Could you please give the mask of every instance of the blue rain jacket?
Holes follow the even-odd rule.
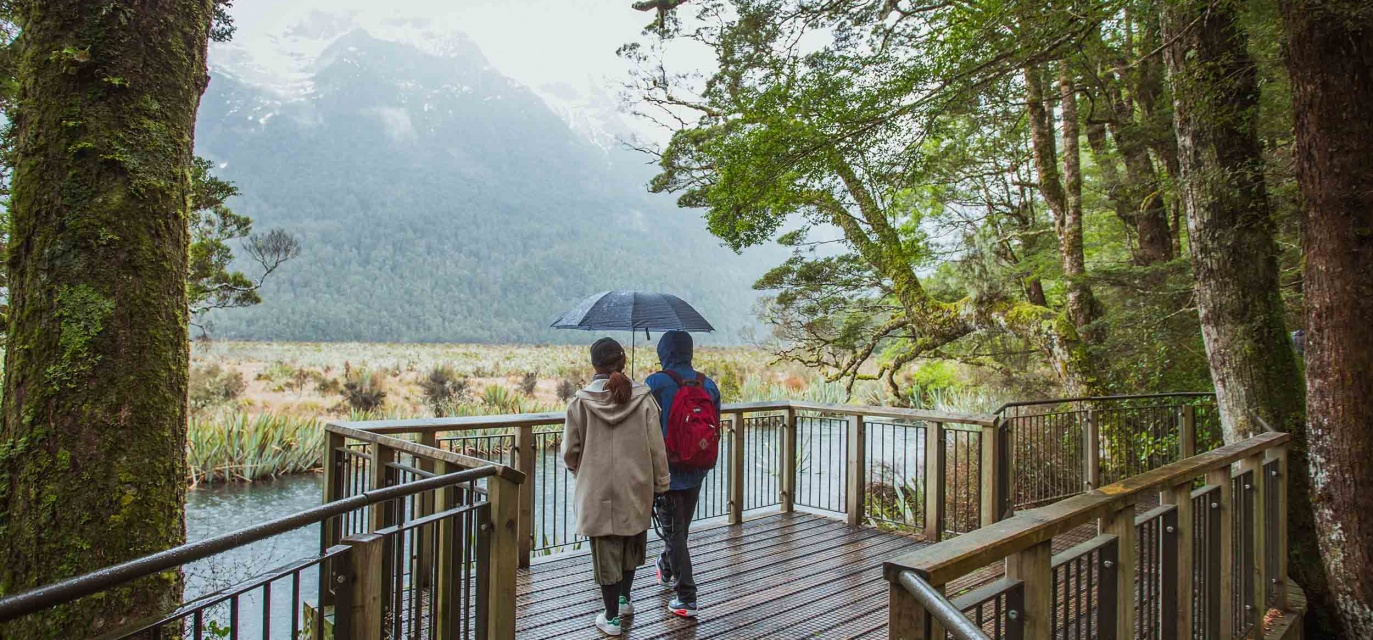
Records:
[[[686,379],[694,379],[698,373],[691,366],[694,344],[690,334],[682,331],[669,331],[662,335],[657,346],[657,353],[662,366]],[[669,415],[678,387],[674,380],[664,373],[658,372],[649,376],[645,381],[661,409],[661,421],[663,432],[666,437]],[[670,467],[671,482],[670,490],[690,489],[700,486],[710,470],[696,471],[681,471]],[[715,382],[707,376],[704,387],[714,402],[718,414],[721,409],[721,394]]]

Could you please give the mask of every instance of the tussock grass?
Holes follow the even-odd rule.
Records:
[[[188,481],[191,486],[206,483],[257,480],[319,469],[323,445],[323,424],[318,420],[268,414],[250,415],[242,413],[230,413],[212,416],[193,417],[189,424],[187,442]]]

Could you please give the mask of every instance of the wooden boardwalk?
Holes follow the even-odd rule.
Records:
[[[886,638],[887,583],[881,577],[882,560],[925,544],[913,537],[868,528],[854,529],[837,520],[803,513],[769,515],[747,521],[740,526],[703,529],[692,534],[693,561],[699,592],[700,617],[694,621],[677,618],[665,610],[672,593],[655,585],[651,561],[663,546],[650,532],[649,564],[637,572],[633,592],[636,613],[627,624],[626,638],[736,639],[757,638]],[[592,622],[602,602],[593,582],[589,554],[576,553],[538,561],[519,575],[517,633],[519,640],[604,638]]]

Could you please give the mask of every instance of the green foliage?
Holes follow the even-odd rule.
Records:
[[[1078,5],[990,2],[934,4],[890,20],[897,7],[848,1],[820,5],[792,0],[724,0],[682,9],[620,53],[637,68],[634,85],[649,106],[684,117],[663,151],[652,189],[678,194],[680,206],[705,209],[710,230],[732,248],[752,246],[776,237],[793,254],[754,284],[769,293],[762,315],[781,341],[777,354],[852,383],[887,373],[889,395],[896,396],[895,373],[901,370],[922,393],[953,388],[929,361],[959,362],[984,369],[1029,393],[1069,381],[1068,366],[1097,393],[1209,388],[1210,382],[1186,258],[1187,230],[1180,223],[1171,104],[1159,54],[1157,4],[1131,2]],[[1086,276],[1065,278],[1061,242],[1039,187],[1026,116],[1026,71],[1053,78],[1063,68],[1075,82],[1080,131]],[[1300,295],[1288,84],[1279,56],[1279,27],[1271,2],[1246,8],[1245,20],[1263,89],[1259,127],[1281,240],[1290,321],[1299,322]],[[674,73],[664,53],[682,39],[714,51],[717,68],[705,77]],[[1162,255],[1143,254],[1137,220],[1155,210],[1176,244]],[[1065,312],[1069,291],[1085,289],[1095,298],[1096,320],[1076,327]],[[1061,119],[1057,84],[1047,105],[1051,121]]]

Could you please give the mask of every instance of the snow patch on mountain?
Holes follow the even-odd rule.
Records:
[[[475,63],[481,71],[490,73],[491,67],[476,44],[462,32],[421,18],[396,18],[363,22],[357,13],[332,13],[315,10],[293,10],[286,8],[273,29],[238,34],[232,42],[213,44],[209,61],[212,73],[232,76],[237,81],[267,90],[277,98],[276,103],[242,107],[260,115],[268,110],[275,110],[283,102],[295,102],[321,98],[315,80],[316,72],[330,64],[341,62],[357,66],[358,47],[332,48],[342,38],[361,29],[374,39],[409,45],[429,55]],[[624,141],[636,138],[636,123],[619,111],[614,90],[606,82],[587,77],[578,87],[566,82],[529,89],[507,76],[504,83],[510,90],[530,90],[575,133],[607,153],[622,147]],[[500,93],[487,88],[486,101],[500,100]],[[473,91],[468,85],[443,87],[464,93]]]

